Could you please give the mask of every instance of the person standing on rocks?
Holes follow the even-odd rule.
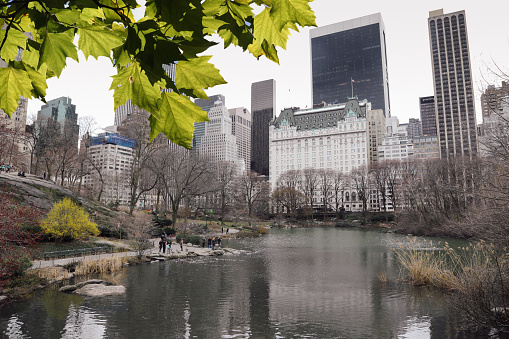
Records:
[[[202,248],[205,248],[205,238],[202,238]]]
[[[222,247],[221,246],[221,239],[222,238],[218,237],[217,242],[218,248]]]
[[[212,240],[210,236],[208,239],[208,248],[211,248],[212,244]]]
[[[160,242],[162,247],[163,254],[165,254],[166,250],[166,245],[165,241],[161,240]]]
[[[159,254],[161,251],[163,246],[163,242],[161,239],[159,242]]]
[[[181,238],[180,243],[181,251],[183,251],[183,238]]]
[[[166,245],[167,247],[168,254],[172,253],[171,252],[171,240],[169,240]]]
[[[211,239],[212,243],[212,250],[215,250],[215,245],[216,241],[215,237]]]

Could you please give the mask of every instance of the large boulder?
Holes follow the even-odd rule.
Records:
[[[74,291],[74,293],[87,296],[94,297],[99,297],[111,295],[120,295],[126,293],[126,288],[121,285],[111,286],[107,286],[103,284],[88,284]]]

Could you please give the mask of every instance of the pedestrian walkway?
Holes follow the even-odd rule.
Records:
[[[158,244],[161,238],[150,239],[153,246],[143,254],[146,256],[157,257],[173,257],[184,258],[190,256],[208,256],[213,255],[213,251],[209,248],[203,248],[199,246],[189,246],[185,243],[182,250],[180,249],[180,245],[173,242],[171,250],[171,253],[165,253],[159,252]],[[129,251],[125,252],[120,252],[89,255],[59,259],[41,260],[35,260],[31,268],[34,269],[57,266],[63,266],[75,262],[81,261],[88,259],[96,261],[102,259],[116,257],[133,257],[138,255],[138,252],[134,251]]]

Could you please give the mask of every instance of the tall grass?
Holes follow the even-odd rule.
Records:
[[[414,285],[432,285],[444,289],[454,290],[464,293],[469,293],[480,286],[481,282],[492,280],[494,275],[509,271],[508,254],[503,250],[497,250],[493,244],[487,244],[483,241],[464,247],[454,249],[446,242],[435,245],[430,241],[419,244],[415,237],[393,250],[404,271],[404,278]]]
[[[75,273],[76,276],[92,274],[98,274],[109,273],[117,271],[121,269],[127,261],[127,257],[110,257],[97,260],[86,259],[80,262],[76,268]]]

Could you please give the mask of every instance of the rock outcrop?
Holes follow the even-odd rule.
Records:
[[[126,293],[126,288],[121,285],[115,285],[111,282],[98,279],[92,279],[73,285],[64,286],[59,289],[60,292],[69,293],[74,293],[76,294],[94,297],[98,297],[110,295],[118,295]]]

